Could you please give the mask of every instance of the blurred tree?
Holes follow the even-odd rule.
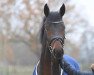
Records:
[[[88,23],[86,19],[82,16],[80,11],[83,11],[80,9],[76,9],[76,5],[69,0],[50,0],[44,1],[46,0],[2,0],[0,2],[0,37],[1,41],[5,39],[1,38],[2,36],[6,37],[7,41],[6,40],[6,44],[8,48],[9,49],[6,49],[8,54],[6,54],[6,55],[9,60],[15,58],[13,49],[11,45],[8,43],[13,42],[14,42],[14,40],[18,42],[19,41],[20,41],[26,45],[27,45],[31,48],[31,52],[35,54],[38,58],[40,55],[41,46],[39,40],[39,36],[42,19],[44,15],[43,14],[43,8],[45,3],[47,2],[49,6],[52,11],[55,10],[53,11],[59,10],[60,7],[64,2],[66,6],[66,12],[63,18],[66,28],[66,33],[65,48],[65,52],[70,55],[77,59],[81,59],[82,58],[78,55],[82,53],[83,56],[84,52],[88,53],[89,52],[93,49],[93,47],[89,47],[92,49],[89,49],[88,45],[88,41],[90,41],[89,39],[87,42],[87,35],[90,34],[86,32]],[[92,56],[91,55],[90,53],[88,59]],[[91,35],[93,35],[93,31],[92,34],[90,31]],[[82,44],[86,43],[85,44],[85,45]],[[19,51],[18,48],[17,50]],[[81,51],[84,50],[83,52]],[[87,58],[86,56],[85,59]],[[15,46],[16,48],[16,45]]]

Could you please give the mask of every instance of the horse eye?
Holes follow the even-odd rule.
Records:
[[[51,36],[52,34],[51,28],[49,26],[45,26],[45,30],[48,36]]]
[[[52,35],[52,32],[51,31],[47,31],[47,35],[50,36]]]
[[[63,35],[61,36],[65,35],[65,33],[64,29],[62,29],[59,31],[60,35]]]

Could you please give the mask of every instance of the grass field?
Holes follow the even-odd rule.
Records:
[[[28,67],[24,67],[14,66],[0,66],[0,75],[32,75],[34,67],[32,66]]]

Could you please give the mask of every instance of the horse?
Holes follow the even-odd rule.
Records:
[[[43,19],[42,25],[40,33],[40,42],[42,46],[41,50],[41,54],[40,59],[34,70],[33,75],[62,75],[62,71],[63,72],[60,65],[60,60],[61,60],[63,55],[64,55],[64,49],[63,51],[65,36],[65,27],[64,23],[62,19],[64,14],[65,14],[65,6],[63,3],[62,5],[59,10],[60,11],[50,11],[50,10],[47,4],[45,4],[44,9],[44,15],[45,15]],[[74,66],[74,64],[77,65],[77,64],[73,59],[68,56],[64,56],[64,58],[66,58],[67,62],[68,60],[71,65],[71,62]],[[78,66],[77,67],[78,69]]]
[[[77,75],[77,73],[81,71],[77,71],[79,70],[79,67],[77,63],[74,59],[69,56],[64,56],[64,51],[63,49],[65,37],[65,27],[64,23],[62,19],[64,14],[65,14],[65,7],[64,3],[60,8],[59,11],[54,12],[50,11],[50,10],[47,4],[45,4],[44,8],[44,12],[45,16],[42,23],[40,38],[40,41],[42,45],[42,50],[40,59],[33,73],[33,75],[63,75],[62,73],[62,69],[69,75]],[[68,62],[70,63],[64,63],[61,62],[65,62],[61,60],[65,59],[63,60],[67,59],[65,60]],[[78,75],[81,75],[79,73]],[[70,65],[72,66],[67,66]],[[71,74],[70,72],[71,70]],[[74,66],[76,67],[73,67]]]
[[[61,74],[61,70],[59,62],[59,60],[64,53],[63,50],[65,35],[65,26],[63,22],[62,18],[65,12],[65,5],[63,4],[60,9],[59,12],[50,12],[50,10],[47,4],[45,4],[44,8],[44,12],[45,16],[43,20],[43,24],[41,30],[40,38],[42,46],[42,50],[40,60],[38,64],[37,71],[38,75],[59,75]]]

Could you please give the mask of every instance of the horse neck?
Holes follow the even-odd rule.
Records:
[[[40,62],[39,67],[38,71],[39,69],[39,75],[60,75],[61,70],[60,69],[59,63],[56,59],[52,60],[51,57],[51,55],[49,51],[47,50],[43,50],[41,54]],[[46,51],[46,52],[45,53],[45,51]]]

